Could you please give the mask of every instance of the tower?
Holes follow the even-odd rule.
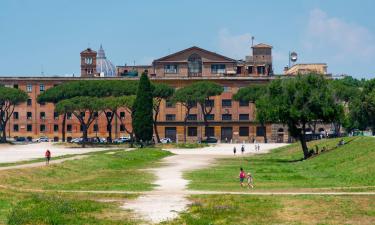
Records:
[[[81,77],[93,77],[96,73],[96,65],[97,59],[96,61],[97,56],[97,52],[91,49],[92,48],[87,48],[87,49],[83,51],[80,53],[81,59]]]

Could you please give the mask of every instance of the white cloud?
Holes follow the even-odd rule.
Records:
[[[225,55],[236,59],[244,59],[246,55],[250,55],[251,39],[252,35],[249,33],[247,33],[236,35],[231,34],[228,29],[224,28],[219,31],[218,41],[220,52],[221,52]]]
[[[357,24],[347,22],[339,18],[333,17],[329,17],[326,12],[319,9],[313,9],[310,13],[304,45],[305,49],[315,51],[318,49],[324,50],[324,53],[330,55],[338,61],[344,60],[350,58],[354,59],[356,57],[363,59],[369,59],[373,56],[375,56],[375,39],[373,34],[366,28]]]

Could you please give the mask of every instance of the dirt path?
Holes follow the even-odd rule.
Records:
[[[190,171],[209,166],[216,158],[223,157],[227,157],[233,155],[233,147],[236,147],[238,152],[240,152],[241,144],[220,144],[213,147],[209,147],[201,149],[167,149],[176,155],[162,159],[163,166],[152,170],[157,178],[154,183],[157,187],[152,191],[148,192],[136,199],[125,203],[122,207],[126,209],[130,209],[134,211],[145,219],[153,223],[157,223],[177,217],[179,212],[184,211],[190,202],[185,198],[190,194],[187,190],[187,186],[189,181],[183,178],[183,173],[186,171]],[[262,151],[256,153],[263,153],[267,152],[271,149],[282,146],[278,144],[262,144],[261,147]],[[245,147],[247,154],[252,153],[255,148],[253,144],[247,144]],[[238,153],[239,158],[242,153]]]
[[[10,166],[0,167],[0,171],[5,170],[16,169],[29,168],[46,166],[46,164],[43,160],[43,162],[39,162],[22,164],[18,165]],[[90,155],[76,155],[78,156],[74,156],[66,158],[61,159],[51,160],[49,164],[52,165],[61,163],[69,160],[73,160],[82,159],[87,157]]]

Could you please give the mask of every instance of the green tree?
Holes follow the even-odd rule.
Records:
[[[183,106],[185,107],[184,126],[184,141],[186,144],[186,129],[188,117],[192,108],[196,105],[195,99],[196,100],[197,99],[196,94],[193,88],[190,87],[192,86],[186,86],[184,87],[179,89],[175,92],[173,97],[172,100],[175,103],[179,103]]]
[[[165,101],[169,99],[173,96],[174,92],[174,88],[173,88],[166,84],[160,83],[156,83],[152,85],[154,86],[154,88],[153,92],[153,96],[155,100],[153,105],[155,106],[153,107],[154,113],[154,118],[153,122],[155,135],[158,143],[159,141],[160,143],[160,139],[157,127],[157,123],[158,117],[160,110],[160,105],[163,99]]]
[[[120,80],[84,80],[78,81],[68,82],[49,89],[44,92],[38,96],[37,101],[40,103],[45,102],[53,103],[55,104],[63,100],[73,98],[79,96],[104,97],[116,96],[133,95],[135,94],[138,86],[138,81]],[[66,120],[67,114],[63,110],[59,112],[61,112],[63,116],[62,127],[62,141],[65,142]]]
[[[305,159],[310,157],[306,142],[306,133],[307,125],[313,121],[319,120],[324,123],[329,123],[336,120],[342,111],[342,106],[334,101],[333,93],[329,88],[328,82],[323,76],[315,74],[310,74],[306,75],[299,75],[295,78],[283,79],[278,79],[271,82],[267,88],[267,92],[264,96],[263,104],[256,104],[258,115],[265,111],[268,115],[267,116],[273,123],[282,123],[288,125],[290,135],[296,138],[300,141]]]
[[[209,115],[210,115],[214,107],[214,106],[211,101],[212,101],[212,97],[220,95],[223,93],[224,89],[222,86],[214,82],[208,81],[200,81],[189,85],[188,88],[195,93],[194,95],[194,99],[191,99],[192,102],[196,102],[199,106],[200,107],[204,122],[205,129],[206,131],[209,126],[208,114]],[[205,135],[208,135],[207,131]]]
[[[133,118],[133,127],[135,135],[137,141],[143,141],[148,142],[152,140],[153,132],[153,87],[147,75],[147,73],[143,73],[140,79],[134,106]]]
[[[239,89],[239,90],[233,97],[234,100],[239,101],[244,101],[252,103],[256,105],[260,105],[263,106],[258,109],[259,108],[255,108],[256,121],[260,124],[264,131],[263,134],[264,142],[266,143],[268,142],[267,135],[266,124],[271,121],[269,111],[270,111],[267,107],[267,99],[263,98],[266,92],[267,86],[265,85],[253,85],[251,86],[246,87]]]
[[[87,142],[88,138],[88,130],[95,119],[96,119],[97,113],[101,108],[103,104],[102,100],[96,97],[80,96],[71,98],[60,101],[56,104],[55,108],[58,113],[64,113],[69,112],[73,114],[78,120],[80,124],[82,132],[83,144],[83,148]]]
[[[6,142],[6,128],[7,124],[13,113],[16,105],[17,106],[19,104],[27,101],[28,97],[27,93],[19,89],[11,88],[0,86],[0,130],[2,131],[2,135],[0,135],[2,144]]]

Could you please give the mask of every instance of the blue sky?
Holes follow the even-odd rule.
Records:
[[[288,53],[291,49],[299,54],[299,63],[322,62],[328,63],[328,71],[334,74],[349,74],[359,78],[375,78],[375,16],[373,12],[375,8],[375,1],[371,0],[329,0],[307,0],[303,1],[295,0],[230,1],[226,0],[191,0],[187,1],[169,0],[152,1],[140,0],[135,1],[121,0],[61,0],[57,1],[45,0],[0,0],[0,76],[40,75],[43,67],[44,74],[51,75],[80,74],[79,53],[88,46],[97,50],[102,43],[107,56],[115,65],[151,63],[152,59],[158,58],[194,45],[238,59],[250,54],[251,36],[255,36],[255,43],[263,42],[273,45],[274,69],[276,73],[281,73],[284,66],[288,64]]]

